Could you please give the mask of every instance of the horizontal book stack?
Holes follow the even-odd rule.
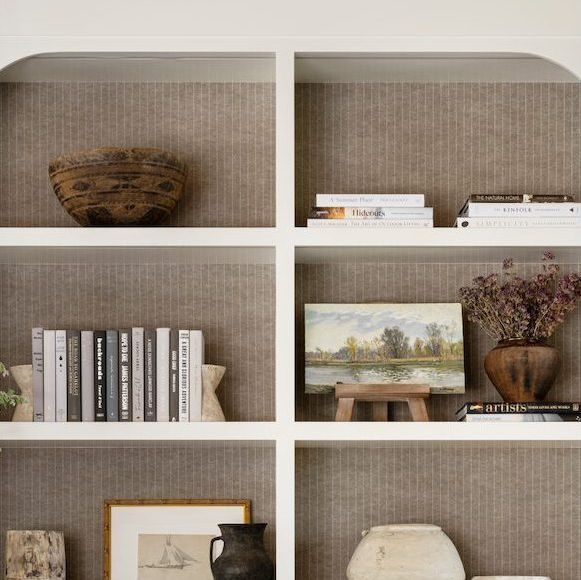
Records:
[[[433,208],[425,207],[425,199],[423,194],[376,194],[372,195],[328,194],[316,194],[316,207],[313,207],[307,223],[307,227],[330,228],[334,227],[387,228],[395,229],[408,228],[433,228]]]
[[[460,212],[455,225],[462,228],[516,228],[563,227],[568,228],[581,226],[581,203],[575,203],[574,197],[570,195],[550,195],[526,194],[522,195],[504,194],[478,194],[469,196]]]
[[[565,402],[531,403],[481,402],[479,403],[466,403],[456,414],[457,420],[467,422],[581,422],[581,403]]]
[[[49,422],[107,421],[114,422],[176,422],[201,421],[202,409],[202,366],[204,362],[204,336],[200,330],[175,330],[168,328],[148,329],[138,328],[116,330],[47,330],[39,327],[32,330],[33,387],[34,420]]]

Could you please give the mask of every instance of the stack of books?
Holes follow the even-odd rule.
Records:
[[[575,203],[574,197],[570,195],[504,194],[476,194],[469,197],[462,208],[455,223],[456,227],[496,228],[509,227],[519,228],[528,227],[581,227],[581,203]]]
[[[201,421],[202,403],[202,365],[204,361],[204,336],[200,330],[173,330],[169,328],[148,329],[140,328],[101,331],[49,330],[34,328],[32,332],[33,384],[33,412],[35,421],[54,422],[102,421],[173,422]]]
[[[423,194],[378,194],[368,195],[332,194],[316,194],[316,207],[313,207],[307,223],[308,227],[326,228],[331,227],[384,228],[433,228],[433,208],[425,207],[425,199]]]
[[[457,420],[468,422],[556,422],[581,421],[581,404],[572,402],[523,403],[489,402],[467,403],[456,413]]]

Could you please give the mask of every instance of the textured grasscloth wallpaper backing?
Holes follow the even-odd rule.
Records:
[[[0,299],[3,315],[0,319],[0,353],[10,365],[31,363],[30,328],[35,327],[74,329],[120,328],[133,326],[187,328],[201,328],[205,334],[207,362],[227,366],[227,372],[218,391],[227,419],[237,421],[256,421],[275,420],[274,399],[275,272],[272,264],[71,264],[41,264],[0,265]]]
[[[102,574],[103,501],[107,499],[150,498],[243,498],[252,500],[254,521],[268,522],[267,546],[273,557],[275,545],[275,452],[271,446],[243,447],[226,443],[175,443],[171,445],[117,448],[108,444],[102,447],[38,448],[4,448],[0,455],[0,566],[3,571],[5,531],[11,529],[52,529],[64,531],[66,539],[67,577],[73,580],[101,580]]]
[[[498,270],[500,263],[422,263],[420,259],[409,263],[368,263],[296,264],[296,335],[297,419],[310,421],[333,420],[337,408],[333,395],[304,395],[304,303],[387,302],[423,303],[434,302],[457,302],[457,288],[469,283],[474,276]],[[484,357],[495,343],[471,323],[465,322],[465,356],[467,383],[466,395],[434,395],[427,403],[432,420],[454,420],[454,413],[467,401],[500,400],[499,395],[487,378],[483,368]],[[556,336],[555,343],[562,355],[562,369],[555,386],[548,395],[549,400],[581,401],[581,311],[573,313]],[[362,421],[370,416],[370,405],[358,404],[355,417]],[[533,262],[518,266],[521,273],[531,274],[538,271],[539,265]],[[394,418],[409,420],[407,409],[404,405],[396,405]],[[580,271],[581,263],[563,265],[564,269],[569,268]]]
[[[579,84],[561,83],[369,83],[296,84],[296,223],[303,226],[316,193],[426,193],[427,205],[435,207],[435,224],[441,226],[450,226],[467,194],[485,192],[581,193],[581,88]]]
[[[458,548],[469,579],[474,575],[546,575],[555,580],[579,580],[581,576],[581,449],[571,449],[487,447],[412,446],[408,448],[377,449],[364,445],[358,448],[297,449],[297,548],[297,580],[337,580],[344,578],[348,562],[361,537],[361,531],[375,525],[394,523],[431,523],[439,525],[445,530]]]
[[[58,155],[100,146],[134,146],[163,148],[180,155],[189,167],[189,177],[184,197],[166,225],[187,226],[259,227],[275,225],[275,87],[273,83],[111,82],[38,82],[34,83],[0,83],[0,178],[1,226],[72,226],[77,225],[61,207],[50,186],[47,173],[49,160]]]

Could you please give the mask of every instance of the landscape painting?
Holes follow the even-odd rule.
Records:
[[[213,576],[211,571],[209,557],[209,548],[212,535],[178,534],[180,535],[139,534],[138,543],[138,580],[212,580]]]
[[[439,303],[435,304],[305,304],[305,392],[313,394],[333,393],[336,383],[401,383],[430,385],[432,393],[463,393],[465,388],[463,326],[461,305],[457,303]]]

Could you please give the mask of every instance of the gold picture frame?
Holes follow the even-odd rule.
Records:
[[[251,500],[245,499],[117,499],[115,500],[105,500],[104,506],[103,549],[103,576],[104,580],[111,580],[111,532],[112,510],[116,507],[205,507],[211,506],[222,507],[239,507],[243,508],[243,523],[251,523],[252,519],[251,504]]]

